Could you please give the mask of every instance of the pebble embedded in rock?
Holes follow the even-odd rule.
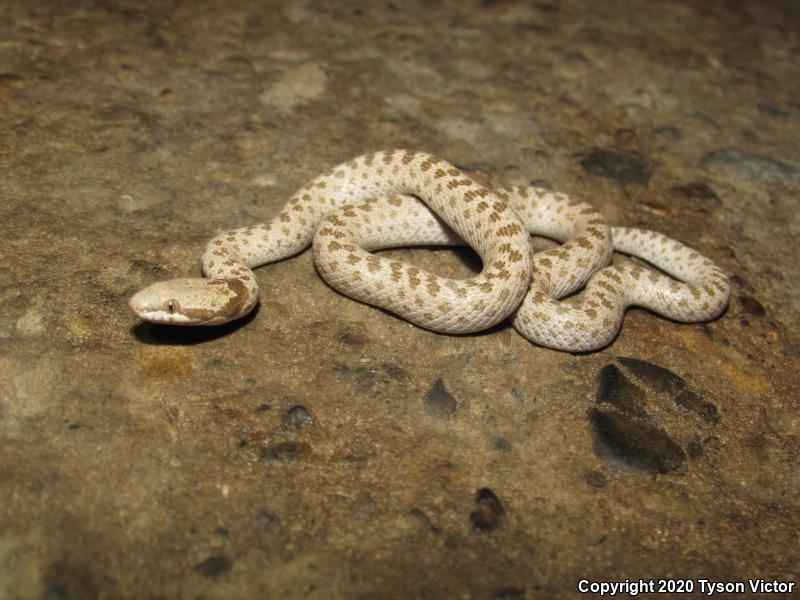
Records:
[[[760,302],[751,296],[739,296],[739,302],[744,310],[750,315],[758,317],[762,317],[766,315],[766,309]]]
[[[800,180],[800,170],[783,162],[761,155],[743,152],[737,149],[719,149],[705,155],[701,160],[701,165],[708,169],[740,179],[762,184],[797,184]]]
[[[654,474],[667,474],[680,468],[686,457],[684,452],[666,433],[652,425],[641,421],[632,419],[619,411],[603,411],[593,408],[588,415],[596,435],[595,453],[614,468]]]
[[[303,405],[295,405],[286,412],[283,417],[283,424],[286,426],[298,428],[303,427],[310,427],[315,425],[315,419]]]
[[[350,346],[364,346],[369,343],[369,339],[363,334],[350,328],[345,328],[339,336],[338,338],[341,343]]]
[[[697,394],[686,389],[683,389],[675,396],[674,401],[677,405],[695,414],[708,423],[716,424],[720,422],[720,416],[716,406],[712,403],[705,400]]]
[[[258,512],[256,516],[256,522],[260,525],[267,526],[277,521],[278,517],[276,513],[270,510],[266,509]]]
[[[288,462],[305,458],[311,454],[311,447],[308,443],[290,441],[286,441],[273,444],[269,446],[262,448],[260,455],[264,462],[268,463],[283,462]]]
[[[223,555],[216,556],[212,556],[197,564],[192,568],[196,571],[207,577],[216,578],[222,575],[230,570],[232,566],[230,559]]]
[[[688,455],[692,460],[696,460],[703,456],[703,447],[701,441],[698,439],[691,439],[687,445],[687,451]]]
[[[719,197],[709,185],[703,182],[693,182],[685,185],[674,187],[670,190],[673,194],[695,204],[698,208],[707,208],[716,209],[722,207],[722,202]]]
[[[599,471],[589,471],[584,474],[584,478],[587,484],[592,487],[597,488],[604,488],[607,484],[607,479],[605,475]]]
[[[403,378],[406,374],[405,370],[398,366],[393,363],[386,363],[382,365],[382,369],[390,379],[395,380],[399,380]]]
[[[633,416],[645,416],[644,406],[645,392],[629,381],[614,364],[609,364],[601,369],[598,379],[597,403],[609,403],[621,411]]]
[[[779,108],[769,103],[762,102],[757,104],[757,109],[760,115],[770,118],[779,118],[781,119],[790,117],[792,115],[790,113]]]
[[[457,402],[445,388],[442,378],[438,378],[434,383],[430,390],[425,394],[424,401],[426,410],[431,416],[442,418],[450,416],[454,413],[457,407]]]
[[[474,510],[470,513],[470,517],[473,527],[476,532],[486,532],[494,529],[499,525],[501,518],[505,515],[505,510],[498,498],[490,488],[481,488],[476,495],[475,506]]]
[[[488,447],[489,450],[500,452],[509,452],[511,449],[511,445],[504,437],[497,436],[489,440]]]
[[[647,184],[651,175],[651,170],[645,158],[636,152],[614,149],[594,149],[580,160],[581,166],[591,174],[613,179],[621,183],[630,183]]]
[[[680,129],[673,126],[664,126],[657,128],[654,132],[657,137],[665,141],[672,142],[676,142],[682,139],[683,135]]]
[[[619,357],[618,360],[623,366],[649,386],[660,392],[674,394],[681,390],[685,387],[685,380],[675,373],[665,368],[646,361],[629,357]]]

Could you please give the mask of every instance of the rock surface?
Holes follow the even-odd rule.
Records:
[[[5,0],[0,17],[0,233],[0,598],[543,598],[574,595],[578,580],[675,577],[730,580],[797,577],[800,500],[800,421],[797,417],[798,347],[800,104],[797,98],[800,16],[796,2],[496,1],[280,2],[71,2]],[[727,314],[706,325],[680,325],[638,309],[629,311],[618,339],[599,353],[572,355],[534,347],[505,325],[474,336],[439,336],[336,294],[317,277],[309,253],[260,269],[261,307],[247,322],[206,331],[139,325],[125,303],[133,291],[156,280],[197,274],[202,247],[217,231],[267,220],[298,186],[342,160],[390,146],[424,149],[462,166],[489,185],[541,182],[590,201],[616,224],[656,228],[699,249],[730,272],[735,289]],[[464,277],[477,265],[471,252],[414,250],[389,253],[447,275]]]

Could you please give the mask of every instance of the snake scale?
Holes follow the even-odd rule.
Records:
[[[452,165],[425,152],[392,150],[362,155],[313,179],[292,196],[274,220],[222,233],[210,241],[202,257],[203,277],[156,282],[133,296],[128,304],[139,317],[150,322],[186,325],[216,325],[247,315],[258,302],[258,289],[252,268],[297,254],[312,244],[317,270],[330,286],[350,297],[386,309],[419,326],[443,333],[464,333],[484,330],[509,317],[516,330],[535,344],[566,351],[590,351],[608,345],[618,333],[626,307],[637,304],[676,321],[696,322],[714,319],[725,309],[730,293],[727,277],[714,263],[680,242],[650,230],[613,227],[591,206],[563,194],[527,185],[490,191]],[[448,279],[401,261],[374,254],[375,250],[406,246],[467,244],[477,252],[484,264],[479,274],[467,279]],[[614,249],[642,259],[668,274],[635,264],[610,264]],[[544,236],[560,242],[560,246],[534,254],[530,234]]]

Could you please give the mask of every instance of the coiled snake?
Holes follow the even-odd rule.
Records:
[[[392,150],[365,155],[338,166],[308,183],[290,198],[277,217],[265,223],[225,232],[210,241],[201,259],[205,278],[177,279],[155,283],[134,295],[128,303],[138,316],[147,321],[185,325],[213,325],[229,322],[250,312],[258,301],[258,289],[252,268],[295,255],[313,243],[314,258],[321,277],[341,293],[388,310],[422,327],[445,333],[462,333],[483,330],[509,317],[513,326],[531,342],[560,350],[585,351],[605,346],[617,336],[626,306],[639,305],[676,321],[695,322],[716,318],[726,307],[731,290],[725,274],[712,262],[686,246],[659,233],[641,229],[612,227],[589,205],[559,193],[525,186],[492,191],[482,186],[449,163],[423,152]],[[414,245],[451,245],[467,243],[483,260],[482,272],[469,279],[448,279],[403,262],[372,254],[373,250]],[[614,249],[641,258],[674,277],[635,264],[610,265]],[[559,247],[534,254],[529,234],[541,235],[562,242]],[[580,295],[561,300],[584,286]]]

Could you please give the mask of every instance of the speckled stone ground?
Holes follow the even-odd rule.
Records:
[[[578,581],[681,578],[733,581],[761,578],[798,581],[800,422],[797,411],[800,147],[800,13],[795,2],[510,1],[337,3],[329,2],[66,2],[5,0],[0,18],[0,598],[543,598],[576,595]],[[619,339],[602,352],[575,356],[534,347],[505,325],[476,336],[435,335],[336,294],[317,278],[309,253],[259,270],[261,309],[245,324],[205,332],[139,325],[125,304],[133,291],[158,279],[196,273],[203,244],[218,230],[266,220],[305,180],[354,155],[386,147],[412,147],[437,153],[491,185],[537,181],[591,201],[615,223],[653,227],[694,246],[721,264],[733,277],[734,291],[728,313],[708,325],[678,325],[639,310],[629,310]],[[469,252],[402,250],[393,254],[448,275],[463,276],[476,266]]]

